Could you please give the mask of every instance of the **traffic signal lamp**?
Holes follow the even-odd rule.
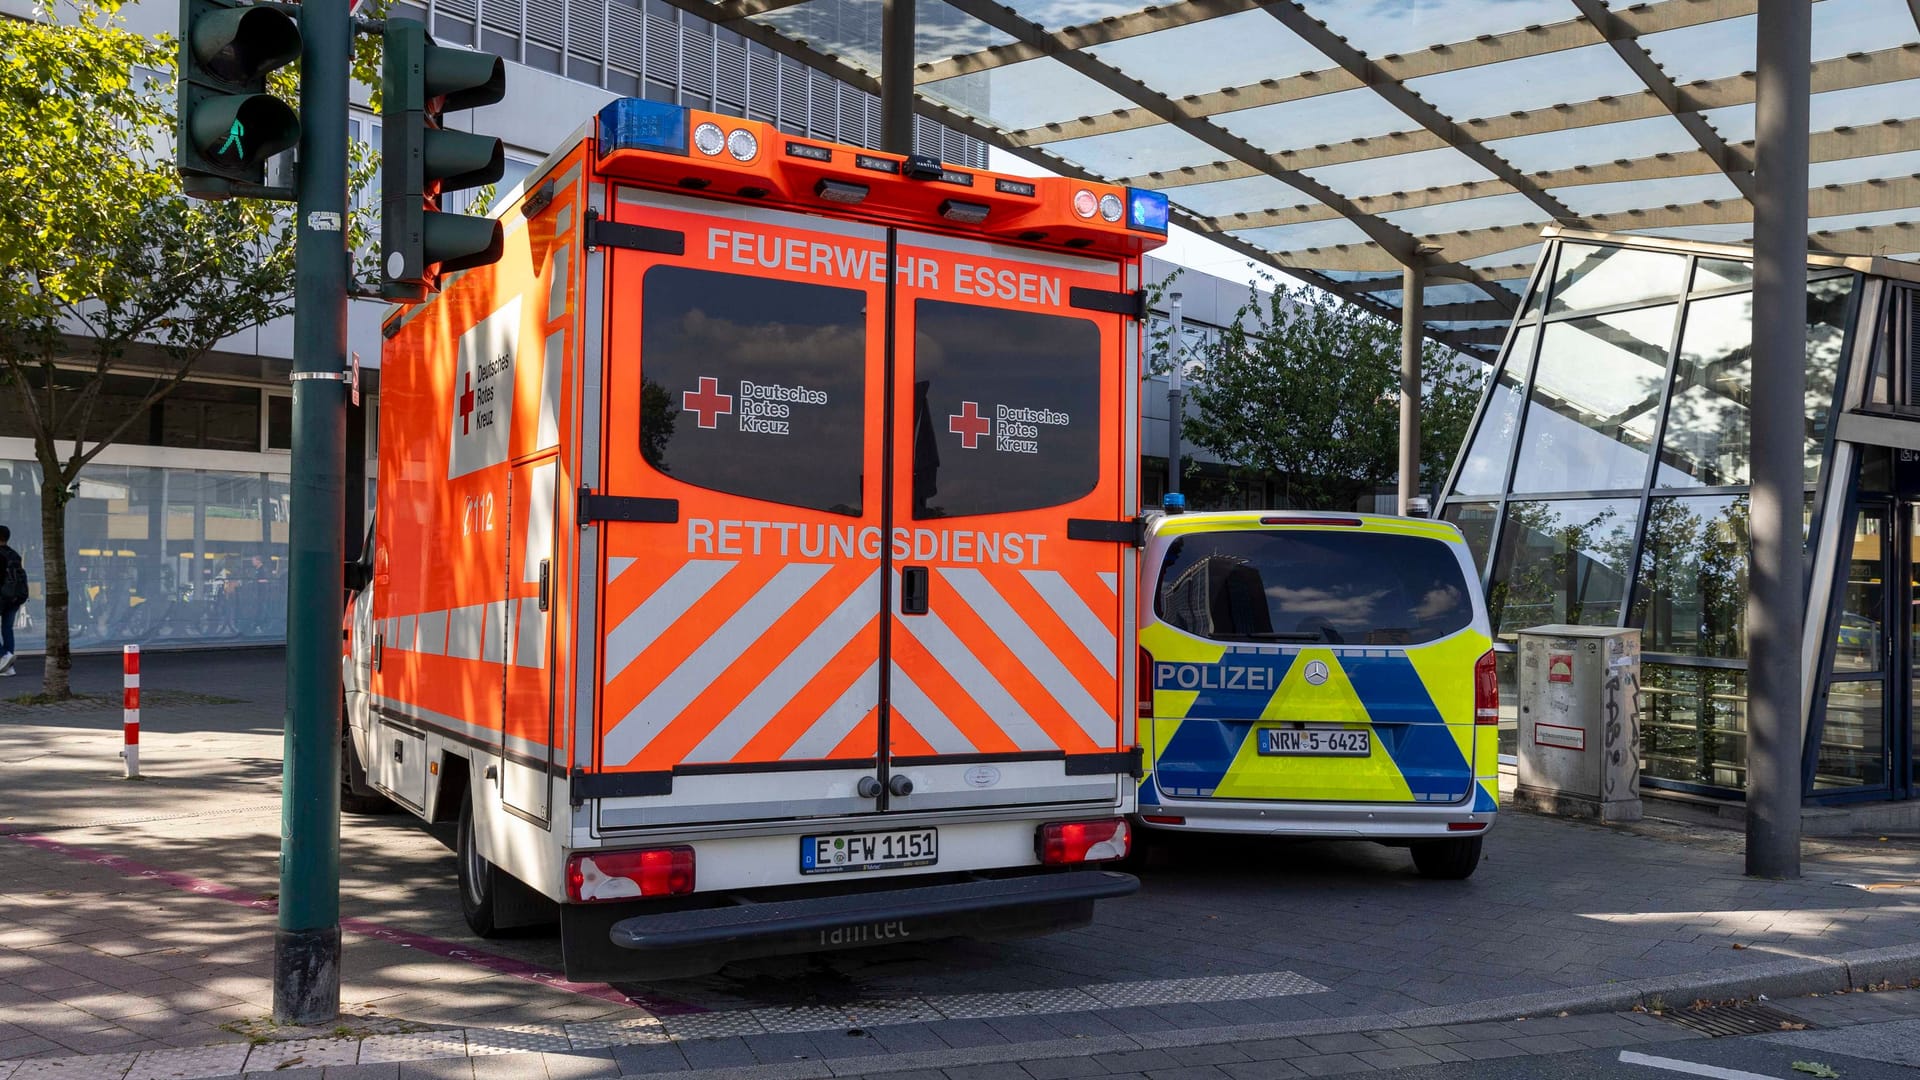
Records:
[[[273,8],[240,4],[235,0],[180,0],[176,161],[187,194],[203,198],[227,198],[234,183],[264,185],[266,160],[298,143],[300,126],[292,106],[267,92],[266,79],[271,72],[295,61],[301,53],[301,33],[293,18]]]
[[[438,274],[497,262],[502,252],[501,226],[494,219],[442,212],[442,200],[447,193],[497,182],[504,173],[504,147],[499,139],[445,129],[445,114],[499,102],[505,95],[504,62],[495,55],[437,46],[418,21],[390,17],[384,29],[382,171],[382,293],[395,300],[421,299],[436,285]]]

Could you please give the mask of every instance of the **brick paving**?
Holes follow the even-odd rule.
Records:
[[[1763,971],[1767,964],[1920,942],[1920,889],[1856,890],[1840,883],[1920,879],[1920,854],[1903,845],[1846,842],[1811,846],[1805,879],[1788,884],[1743,878],[1737,836],[1666,829],[1608,830],[1509,813],[1487,840],[1488,861],[1468,883],[1428,882],[1414,874],[1404,851],[1359,844],[1194,843],[1145,872],[1140,896],[1103,905],[1094,927],[1030,941],[921,943],[816,958],[757,961],[703,979],[567,993],[529,975],[558,968],[557,942],[539,935],[478,943],[459,916],[448,836],[402,815],[346,818],[342,840],[343,914],[371,932],[346,934],[343,1026],[378,1040],[326,1076],[497,1075],[616,1075],[619,1069],[702,1073],[778,1067],[803,1080],[830,1063],[883,1060],[902,1073],[917,1056],[984,1054],[979,1074],[939,1073],[949,1080],[1060,1080],[1079,1075],[1145,1075],[1157,1080],[1241,1080],[1620,1045],[1673,1031],[1630,1016],[1587,1027],[1589,1016],[1448,1026],[1435,1013],[1533,994],[1581,992],[1685,973]],[[283,676],[277,651],[220,654],[149,654],[142,679],[151,689],[239,700],[149,709],[140,783],[119,780],[118,710],[0,713],[0,1080],[35,1080],[41,1066],[79,1055],[115,1054],[125,1077],[191,1071],[190,1055],[252,1053],[251,1041],[334,1032],[277,1032],[268,1025]],[[902,1022],[909,1005],[973,994],[1047,996],[1056,1004],[984,1018]],[[117,658],[81,659],[75,684],[104,693],[117,681]],[[1218,986],[1298,986],[1294,979],[1326,989],[1220,998]],[[456,1042],[471,1056],[454,1065],[417,1051]],[[75,850],[135,861],[165,877],[92,862]],[[278,1049],[282,1076],[324,1065]],[[815,1017],[799,1031],[777,1031],[783,1008]],[[1046,1047],[1014,1078],[1006,1056]],[[500,961],[487,968],[448,954],[480,951]]]

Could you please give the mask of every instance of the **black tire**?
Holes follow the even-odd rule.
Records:
[[[1435,880],[1464,880],[1473,874],[1481,860],[1484,836],[1477,835],[1472,837],[1416,842],[1410,846],[1415,866],[1421,875]]]
[[[390,800],[367,787],[366,775],[353,744],[352,736],[343,715],[342,721],[340,806],[343,812],[364,815],[391,813],[396,807]],[[366,793],[356,791],[356,784]]]
[[[457,856],[459,887],[462,913],[471,930],[479,937],[488,938],[499,936],[500,930],[495,918],[499,871],[479,853],[474,833],[472,796],[470,788],[462,802],[457,834]]]

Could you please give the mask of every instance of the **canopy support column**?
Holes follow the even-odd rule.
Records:
[[[882,118],[882,151],[906,156],[912,152],[914,131],[915,0],[883,0],[883,16],[880,91]]]
[[[1409,263],[1403,267],[1401,332],[1399,464],[1398,511],[1402,516],[1409,514],[1411,502],[1420,492],[1419,464],[1421,449],[1420,413],[1422,398],[1423,293],[1425,270],[1421,264]]]
[[[1758,6],[1755,171],[1753,369],[1750,411],[1752,489],[1750,513],[1751,571],[1747,619],[1749,646],[1746,874],[1783,880],[1800,877],[1803,727],[1802,644],[1805,623],[1801,526],[1804,510],[1805,368],[1809,123],[1810,7],[1802,0],[1761,0]]]

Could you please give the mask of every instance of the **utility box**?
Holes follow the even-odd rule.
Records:
[[[1643,815],[1639,788],[1640,728],[1639,717],[1640,631],[1572,625],[1546,625],[1519,632],[1518,783],[1513,801],[1520,806],[1547,813],[1612,822],[1636,821]]]

